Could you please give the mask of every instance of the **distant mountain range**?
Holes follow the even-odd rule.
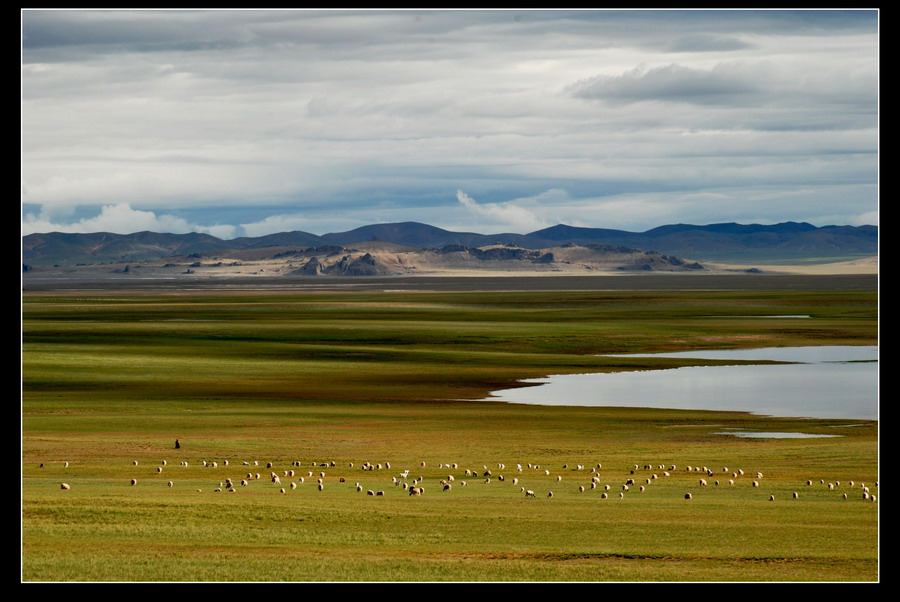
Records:
[[[332,246],[346,247],[365,242],[380,241],[415,249],[437,249],[452,245],[473,248],[496,244],[514,245],[524,249],[543,249],[572,245],[603,245],[622,246],[704,262],[844,259],[877,255],[878,249],[878,226],[831,226],[817,227],[807,223],[788,222],[772,225],[726,223],[701,226],[685,224],[665,225],[640,233],[619,230],[558,225],[526,234],[485,234],[450,231],[422,223],[404,222],[400,223],[369,225],[345,232],[320,235],[297,231],[225,240],[202,233],[179,234],[144,232],[129,234],[96,233],[84,234],[60,233],[32,234],[22,237],[23,263],[34,265],[70,265],[149,260],[175,256],[201,256],[269,247],[302,248]]]

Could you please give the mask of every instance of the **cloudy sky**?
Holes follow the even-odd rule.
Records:
[[[224,238],[297,230],[321,234],[382,222],[418,221],[457,231],[526,233],[558,223],[639,231],[670,223],[751,223],[876,224],[878,219],[878,11],[655,11],[452,10],[448,11],[170,10],[26,10],[21,11],[22,61],[21,88],[22,232],[205,232]]]

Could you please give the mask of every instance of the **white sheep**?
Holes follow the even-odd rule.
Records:
[[[532,490],[526,490],[525,493],[525,497],[536,497],[536,495],[534,491]]]
[[[137,484],[137,480],[135,479],[131,479],[130,484],[133,486]]]
[[[687,493],[684,495],[684,499],[689,500],[693,499],[692,498],[692,494],[691,493]]]
[[[70,485],[67,483],[61,483],[60,487],[62,491],[63,490],[68,490],[70,489]]]

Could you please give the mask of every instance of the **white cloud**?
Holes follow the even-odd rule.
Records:
[[[469,211],[475,214],[486,218],[499,225],[509,226],[513,231],[525,233],[540,229],[551,225],[532,212],[510,202],[504,203],[495,203],[483,205],[478,203],[459,189],[456,194],[458,202]]]
[[[28,213],[23,217],[22,234],[53,232],[82,233],[105,232],[124,234],[143,231],[182,233],[201,230],[182,219],[171,215],[158,215],[152,212],[132,209],[128,203],[103,206],[99,215],[69,223],[56,223],[57,214],[52,211],[43,211],[39,214]]]

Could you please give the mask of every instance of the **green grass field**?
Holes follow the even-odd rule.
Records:
[[[827,344],[878,344],[877,291],[555,291],[383,292],[66,291],[24,293],[22,308],[22,581],[284,581],[303,582],[542,581],[875,581],[879,578],[878,503],[863,499],[863,484],[877,497],[878,422],[776,418],[725,412],[515,405],[476,401],[521,379],[556,374],[681,366],[686,360],[598,357],[600,353]],[[834,438],[746,439],[718,434],[724,427],[842,435]],[[402,486],[420,478],[426,494],[412,497]],[[443,492],[441,481],[452,477],[452,489]],[[810,318],[758,318],[802,314]]]

